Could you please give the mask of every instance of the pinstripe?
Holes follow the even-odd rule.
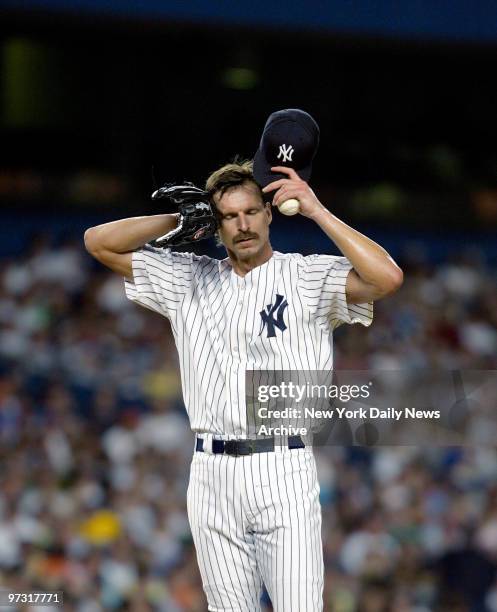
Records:
[[[280,488],[280,478],[276,477],[276,490],[278,495],[277,508],[279,508],[280,514],[279,524],[280,528],[276,530],[277,535],[276,542],[276,554],[274,555],[275,563],[275,569],[274,576],[279,577],[284,570],[284,563],[281,562],[281,558],[284,554],[284,549],[283,545],[280,545],[279,539],[279,535],[281,531],[281,537],[284,538],[284,521],[282,499]],[[284,594],[284,582],[278,580],[275,585],[271,585],[271,591],[275,594],[274,599],[276,601],[282,601]],[[274,469],[273,473],[277,473],[277,465],[278,455],[271,456],[272,463],[274,463]],[[282,588],[281,593],[278,589],[278,587]],[[280,570],[280,565],[282,566]]]
[[[297,600],[300,608],[301,596],[301,592],[300,588],[301,584],[301,564],[302,552],[306,550],[306,546],[300,546],[299,544],[298,548],[296,567],[297,569],[296,573],[297,579]],[[301,531],[305,522],[300,519],[299,512],[300,503],[295,505],[296,511],[297,525],[296,529],[298,533],[297,538],[297,543],[306,542],[305,533],[303,538]],[[295,475],[292,468],[292,481],[295,498],[299,498],[301,494],[302,488],[297,487],[295,481]],[[292,465],[295,459],[300,466],[300,459],[298,453],[290,453],[290,464]],[[304,608],[307,609],[307,602]]]
[[[251,535],[249,532],[247,516],[246,517],[244,499],[246,499],[246,491],[243,498],[241,494],[241,485],[238,489],[238,505],[240,516],[236,517],[236,510],[235,508],[234,515],[237,520],[238,529],[241,529],[247,541],[247,547],[250,552],[250,558],[253,564],[257,567],[257,560],[252,551],[253,544]],[[254,587],[250,593],[254,603],[254,610],[260,609],[259,597],[260,599],[261,581],[260,577],[258,573],[257,580],[253,580]],[[241,478],[240,471],[244,468],[243,463],[237,465],[237,470],[238,482]]]
[[[230,522],[234,516],[234,508],[238,505],[235,501],[239,500],[239,496],[235,482],[235,469],[231,469],[233,476],[231,486],[231,491],[233,492],[233,496],[232,500],[227,494],[226,499],[227,509],[226,507],[226,513],[230,540],[234,540],[239,538],[239,534],[237,533],[237,529],[240,529],[240,525],[234,524],[234,537],[232,534]],[[238,571],[236,562],[233,558],[234,565],[237,572],[240,592],[245,592],[244,585],[249,584],[254,584],[254,577],[248,575],[246,564],[242,558],[240,550],[238,546],[234,546],[232,550],[238,553],[239,563],[241,569],[244,575],[243,579],[238,575]],[[251,599],[251,606],[255,609],[258,604],[257,598],[253,588],[244,593]],[[226,462],[226,483],[228,480],[228,462]]]
[[[296,507],[297,530],[298,534],[296,539],[298,544],[297,551],[297,574],[297,603],[298,601],[301,608],[302,596],[301,588],[302,576],[301,568],[302,560],[302,552],[306,553],[307,546],[302,546],[299,544],[306,541],[304,524],[305,526],[305,517],[301,518],[299,512],[300,504],[296,504],[295,509]],[[302,487],[297,486],[295,473],[292,469],[292,482],[294,490],[294,494],[296,498],[301,497]],[[300,455],[297,453],[290,453],[290,461],[291,465],[295,460],[299,465],[299,471],[301,467]],[[308,610],[307,600],[303,608]],[[304,574],[307,580],[307,574]],[[306,589],[304,588],[304,593],[306,593]],[[304,528],[304,534],[302,532]]]
[[[372,319],[372,304],[346,304],[345,285],[351,265],[344,257],[274,253],[270,260],[241,277],[236,275],[229,262],[145,246],[132,254],[133,280],[125,279],[126,294],[129,299],[169,319],[179,355],[183,396],[192,429],[199,434],[209,434],[227,439],[247,437],[246,370],[255,370],[254,384],[258,379],[268,383],[264,371],[274,372],[276,382],[278,371],[330,371],[333,367],[333,330],[344,322],[369,325]],[[187,508],[203,584],[210,610],[238,610],[242,612],[260,612],[261,579],[266,584],[275,612],[318,612],[322,610],[323,560],[321,537],[321,511],[315,462],[311,447],[295,451],[282,447],[272,452],[236,458],[205,453],[193,454],[187,496]],[[278,294],[287,302],[283,311],[284,329],[274,321],[274,330],[260,314],[270,312]]]
[[[226,586],[224,578],[224,573],[221,569],[219,562],[219,554],[212,554],[212,550],[214,546],[215,535],[219,536],[216,530],[215,519],[216,508],[215,506],[217,494],[214,488],[214,469],[215,463],[214,459],[219,459],[212,456],[207,456],[206,466],[206,471],[208,475],[208,495],[206,507],[206,517],[201,523],[203,533],[206,527],[210,533],[207,539],[207,553],[209,561],[209,566],[212,572],[211,579],[211,589],[216,590],[219,603],[219,607],[223,608],[223,593],[226,592]],[[212,561],[213,559],[217,571],[213,571]],[[214,515],[214,520],[211,520],[211,509]]]
[[[284,610],[290,610],[292,606],[292,598],[288,588],[287,577],[291,573],[293,564],[293,541],[291,537],[289,538],[285,533],[284,544],[288,550],[288,544],[289,546],[289,553],[284,548],[283,553],[283,558],[284,562],[283,566],[284,578],[283,582],[284,584],[284,596],[282,605],[277,601],[275,601],[275,605],[281,608],[277,612]],[[287,513],[288,519],[288,531],[291,535],[294,529],[291,512]],[[287,507],[290,507],[290,500],[288,488],[289,483],[285,481],[285,486],[284,490],[286,494],[287,502]],[[288,455],[288,461],[291,467],[291,455]],[[289,594],[288,604],[286,604],[286,595]],[[296,499],[295,494],[292,499]]]
[[[197,512],[198,514],[198,526],[199,542],[203,550],[203,559],[206,561],[203,566],[206,576],[203,582],[204,589],[209,600],[212,598],[217,606],[222,605],[221,595],[218,588],[214,588],[219,584],[219,580],[214,579],[216,575],[212,567],[212,557],[217,563],[217,557],[211,554],[209,547],[209,542],[202,537],[203,531],[203,525],[209,525],[208,517],[210,506],[209,502],[211,489],[209,481],[206,486],[201,486],[202,495],[200,509],[193,509],[193,520],[197,520]],[[206,476],[209,472],[207,464],[209,458],[208,456],[202,467],[202,479],[199,483],[206,482]],[[206,503],[205,498],[206,492],[208,498]],[[215,593],[218,596],[214,597]]]
[[[219,545],[215,548],[219,550],[224,561],[223,567],[220,573],[225,591],[235,591],[235,586],[232,579],[230,567],[233,564],[228,562],[227,555],[231,552],[222,540],[223,536],[223,515],[221,510],[218,506],[226,495],[222,482],[220,482],[222,463],[229,457],[218,457],[210,456],[209,459],[213,461],[211,468],[213,476],[212,482],[213,504],[214,514],[211,532],[213,535],[213,539],[217,537]],[[230,581],[230,590],[226,586],[223,575]],[[216,467],[218,471],[217,478],[217,487],[215,473]],[[220,556],[216,554],[216,559],[219,561]]]

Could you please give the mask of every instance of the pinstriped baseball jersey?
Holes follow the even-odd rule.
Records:
[[[268,261],[241,277],[234,272],[228,258],[222,260],[154,248],[147,245],[132,253],[133,280],[125,279],[125,291],[129,299],[166,317],[170,320],[179,355],[183,395],[191,426],[194,431],[234,438],[246,438],[245,370],[331,370],[333,366],[333,330],[344,322],[371,325],[373,304],[347,304],[345,293],[346,278],[352,266],[346,257],[326,255],[310,255],[274,253]]]

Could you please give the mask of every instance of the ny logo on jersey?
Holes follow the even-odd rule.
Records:
[[[269,304],[265,310],[260,311],[260,315],[262,320],[260,336],[267,324],[267,338],[276,337],[275,326],[283,332],[287,327],[283,319],[284,312],[288,305],[287,301],[282,295],[276,294],[276,300],[274,304],[275,305]]]
[[[294,149],[292,145],[288,145],[282,144],[279,148],[279,152],[277,156],[278,160],[282,155],[282,162],[292,161],[292,156],[294,152]]]

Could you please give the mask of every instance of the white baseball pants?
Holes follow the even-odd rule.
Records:
[[[286,447],[276,447],[275,451],[236,457],[205,452],[194,452],[187,495],[188,514],[204,589],[208,603],[208,609],[213,612],[259,612],[263,581],[266,587],[275,612],[321,612],[323,608],[322,594],[324,573],[321,532],[321,508],[319,500],[319,486],[312,447],[291,450]]]

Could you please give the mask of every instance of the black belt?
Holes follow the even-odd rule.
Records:
[[[255,453],[274,451],[275,442],[275,438],[264,438],[255,440],[212,440],[212,450],[213,454],[225,454],[235,456],[249,455]],[[290,436],[288,439],[288,448],[291,449],[305,448],[305,445],[300,436]],[[203,444],[204,440],[197,436],[196,443],[196,451],[204,452]]]

